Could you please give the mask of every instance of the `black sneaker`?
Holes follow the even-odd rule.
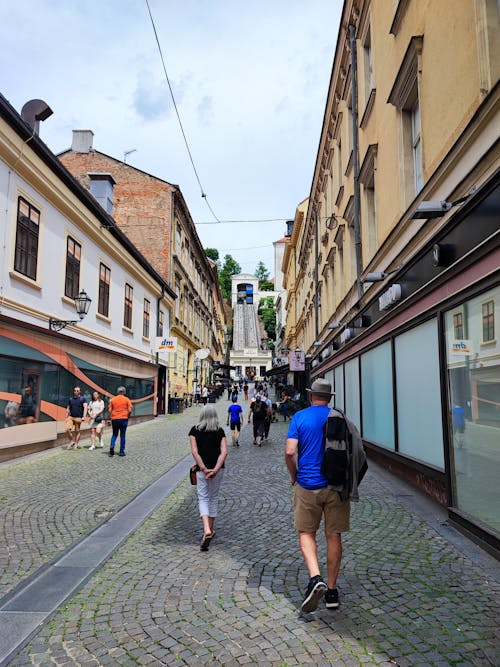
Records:
[[[109,452],[109,456],[112,457],[114,456],[114,449],[112,448],[110,448]]]
[[[339,596],[338,591],[335,587],[335,589],[328,589],[325,594],[325,598],[326,608],[331,609],[339,607]]]
[[[301,611],[307,613],[315,611],[317,609],[320,599],[324,596],[327,586],[319,574],[310,579],[306,592],[306,594],[301,606]]]

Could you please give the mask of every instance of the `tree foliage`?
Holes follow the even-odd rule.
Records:
[[[231,294],[231,282],[232,276],[241,273],[241,268],[231,255],[224,255],[224,262],[219,272],[219,280],[223,297],[228,298]]]
[[[274,284],[270,281],[266,280],[259,283],[259,289],[262,291],[273,291],[274,289]]]
[[[219,256],[219,252],[217,249],[213,248],[205,248],[205,253],[209,259],[210,259],[216,263],[216,264],[219,271],[221,266]]]
[[[255,275],[257,278],[259,282],[259,288],[261,288],[261,283],[269,280],[269,270],[266,268],[265,264],[261,261],[260,260],[255,270]]]
[[[260,298],[258,313],[261,319],[268,338],[274,341],[276,337],[276,310],[273,297]]]

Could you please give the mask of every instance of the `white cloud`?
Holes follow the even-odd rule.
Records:
[[[212,208],[220,219],[242,220],[293,217],[296,206],[309,194],[342,5],[341,0],[186,0],[180,3],[149,0],[175,99],[196,167]],[[135,0],[88,0],[84,3],[61,0],[30,0],[29,6],[3,2],[0,11],[2,92],[18,111],[27,100],[40,97],[51,106],[55,114],[41,125],[41,136],[55,153],[71,146],[71,129],[93,129],[95,148],[122,160],[124,151],[136,147],[128,162],[181,187],[195,222],[212,220],[189,160],[165,78],[146,4]],[[284,236],[285,222],[252,224],[199,225],[198,231],[203,244],[223,248],[241,248],[247,243],[249,250],[231,253],[246,270],[253,270],[261,256],[273,257],[272,241]],[[269,242],[269,252],[251,249]]]

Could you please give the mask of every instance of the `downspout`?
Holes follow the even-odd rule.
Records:
[[[319,228],[317,208],[315,208],[314,215],[314,242],[315,264],[314,272],[315,288],[314,300],[315,310],[315,341],[319,341],[319,310],[318,287],[318,269],[319,249],[318,236],[319,232]]]
[[[357,62],[356,45],[355,26],[351,24],[349,30],[351,57],[352,102],[352,121],[353,143],[353,167],[354,189],[353,197],[354,209],[354,217],[353,221],[354,225],[356,267],[356,277],[358,301],[363,295],[363,288],[361,279],[362,267],[361,231],[360,222],[360,196],[359,173],[359,164],[358,117],[357,73]]]

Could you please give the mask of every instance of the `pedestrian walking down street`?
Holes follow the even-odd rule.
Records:
[[[117,388],[117,395],[110,400],[108,407],[108,415],[111,420],[112,430],[112,435],[110,445],[109,456],[114,456],[114,449],[117,437],[120,435],[120,443],[119,456],[125,456],[126,438],[126,432],[128,424],[128,420],[132,411],[132,404],[130,400],[126,395],[126,389],[123,385]]]
[[[256,394],[254,401],[250,404],[248,416],[248,425],[253,419],[253,435],[254,439],[253,444],[261,447],[265,431],[265,421],[268,410],[266,403],[262,399],[261,394]]]
[[[349,530],[350,514],[350,500],[342,501],[337,491],[327,487],[328,483],[321,471],[324,449],[324,427],[330,411],[328,404],[333,395],[330,383],[319,377],[306,391],[310,392],[311,406],[295,413],[291,420],[286,440],[285,459],[293,489],[294,524],[299,534],[299,544],[309,575],[309,582],[301,607],[302,612],[308,613],[316,610],[320,601],[325,596],[326,607],[330,609],[339,607],[339,597],[337,587],[337,579],[341,565],[342,551],[342,542],[341,533]],[[318,561],[316,535],[323,516],[327,548],[327,584],[322,578]]]
[[[79,445],[81,433],[81,424],[87,417],[88,404],[81,395],[81,387],[74,387],[73,395],[68,402],[66,414],[66,429],[69,441],[68,449],[74,448],[75,449],[79,448]],[[74,439],[72,434],[74,429]]]
[[[192,455],[199,469],[196,474],[197,478],[197,491],[200,517],[203,524],[203,536],[200,546],[201,551],[208,551],[209,545],[215,534],[215,521],[218,511],[218,495],[224,472],[225,462],[227,455],[227,442],[224,430],[220,427],[216,409],[211,404],[203,408],[200,415],[200,421],[188,431]]]
[[[248,397],[248,392],[249,388],[248,384],[245,380],[244,386],[243,384],[244,400],[247,401],[248,401],[249,395]]]
[[[265,403],[267,408],[265,420],[264,425],[264,438],[267,442],[269,435],[270,427],[272,419],[273,413],[273,405],[271,400],[268,396],[267,391],[264,391],[263,399],[262,399]]]
[[[227,423],[230,427],[232,439],[233,446],[239,447],[239,438],[244,418],[242,406],[237,403],[237,398],[232,398],[232,405],[229,406],[228,411]]]
[[[89,450],[94,450],[96,447],[96,441],[98,446],[102,448],[104,445],[103,437],[104,421],[104,413],[105,405],[98,391],[94,391],[92,395],[92,399],[88,406],[88,415],[90,419],[89,425],[91,430],[91,445]]]

